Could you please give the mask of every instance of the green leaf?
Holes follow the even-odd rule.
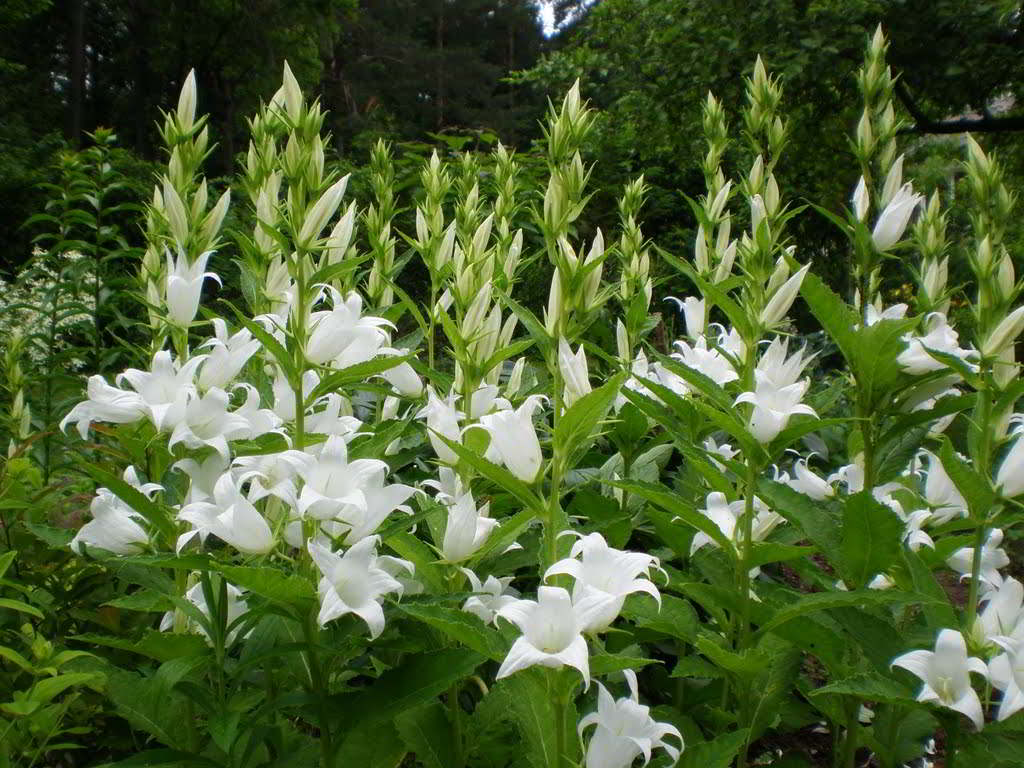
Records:
[[[493,660],[501,661],[507,653],[507,645],[498,632],[485,624],[477,617],[460,609],[432,602],[420,601],[410,598],[398,604],[398,608],[404,613],[421,621],[439,630],[452,639]]]
[[[856,360],[856,353],[859,347],[853,327],[861,321],[858,315],[814,273],[808,271],[802,283],[800,292],[811,311],[822,327],[839,348],[845,360],[852,366]]]
[[[937,581],[933,573],[924,562],[919,554],[906,548],[903,553],[903,557],[908,569],[914,589],[930,598],[922,607],[930,627],[936,632],[942,628],[958,626],[958,621],[955,609],[951,604],[945,591]]]
[[[528,308],[512,299],[510,295],[495,286],[494,291],[500,296],[503,302],[517,317],[524,325],[545,358],[549,357],[554,348],[554,342],[542,323]]]
[[[662,663],[655,659],[625,656],[617,654],[599,653],[593,653],[589,661],[589,670],[592,678],[600,677],[628,669],[637,670],[648,665]]]
[[[678,768],[729,768],[733,760],[747,740],[748,729],[741,729],[721,735],[710,741],[695,743],[691,742],[687,744],[678,764]]]
[[[715,523],[691,505],[683,501],[681,497],[668,490],[663,486],[628,480],[621,481],[608,481],[610,485],[621,488],[658,506],[707,535],[728,553],[735,555],[735,550],[732,543]]]
[[[913,694],[893,677],[887,677],[874,673],[859,673],[849,677],[811,691],[811,696],[834,695],[844,695],[853,696],[866,701],[881,702],[902,704],[914,701]]]
[[[554,448],[557,455],[570,456],[583,446],[591,437],[596,427],[606,416],[612,405],[624,378],[624,374],[617,374],[600,387],[585,395],[578,400],[562,414],[554,431]]]
[[[130,594],[104,603],[104,605],[126,610],[144,612],[160,612],[173,610],[173,603],[164,595],[149,589],[143,589]]]
[[[439,702],[433,702],[428,705],[404,712],[395,718],[395,726],[406,746],[426,768],[448,768],[455,765],[456,761],[452,730],[443,707]]]
[[[324,376],[306,399],[307,407],[324,394],[340,391],[352,385],[365,383],[367,379],[382,373],[410,360],[410,356],[383,355],[360,363],[355,364]]]
[[[63,674],[38,681],[29,691],[28,696],[30,700],[45,704],[51,701],[69,688],[100,683],[105,679],[102,674],[94,672],[87,673],[77,673]]]
[[[17,554],[17,550],[12,550],[0,556],[0,579],[4,576],[7,570],[14,560]]]
[[[762,671],[767,660],[764,654],[754,649],[746,649],[741,653],[737,653],[720,645],[714,637],[707,633],[702,633],[694,644],[696,649],[723,670],[734,674],[745,679],[753,678]]]
[[[621,614],[641,628],[659,632],[684,641],[691,642],[696,638],[700,627],[700,622],[696,612],[688,600],[663,593],[660,611],[658,604],[649,595],[633,595],[628,598]]]
[[[948,475],[967,503],[971,515],[976,519],[985,519],[990,511],[996,499],[996,494],[990,482],[966,462],[957,456],[948,437],[944,437],[939,457],[943,467]]]
[[[0,608],[16,611],[27,614],[39,619],[44,619],[43,613],[36,608],[23,602],[11,599],[4,598],[0,598]]]
[[[536,768],[550,768],[564,763],[556,754],[555,713],[545,676],[540,670],[533,668],[521,671],[497,683],[510,693],[513,711],[529,764]],[[573,723],[567,724],[570,729],[574,727]]]
[[[163,662],[184,656],[190,656],[206,652],[208,647],[204,639],[196,635],[172,634],[148,629],[141,638],[117,637],[94,634],[74,635],[73,639],[84,643],[130,651]]]
[[[150,749],[138,753],[124,760],[113,763],[106,763],[97,768],[148,768],[152,766],[166,766],[170,768],[222,768],[221,764],[207,758],[187,752],[170,749]]]
[[[930,602],[930,598],[920,594],[901,592],[894,590],[865,590],[861,591],[844,591],[812,593],[801,596],[788,605],[778,610],[771,619],[757,630],[757,636],[773,631],[790,620],[812,613],[836,608],[891,604],[922,604]]]
[[[400,665],[386,672],[361,693],[342,697],[336,710],[348,733],[390,719],[401,713],[430,701],[454,684],[473,674],[485,658],[476,652],[455,648],[408,656]]]
[[[301,605],[314,601],[316,593],[313,584],[305,578],[288,574],[270,567],[252,567],[214,564],[215,569],[220,572],[233,584],[268,599],[273,602],[289,605]]]
[[[879,502],[868,492],[862,491],[847,498],[844,506],[842,532],[841,562],[844,579],[851,588],[858,588],[865,585],[876,575],[893,566],[900,558],[903,523],[893,511]]]
[[[545,504],[529,486],[506,469],[491,462],[457,442],[450,440],[443,435],[435,432],[436,436],[446,444],[457,456],[491,482],[513,495],[530,510],[537,514],[545,512]]]

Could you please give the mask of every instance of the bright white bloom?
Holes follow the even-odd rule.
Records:
[[[995,657],[989,663],[989,676],[993,686],[1004,693],[997,713],[997,720],[1002,721],[1024,708],[1024,650],[1019,643],[1008,642],[1002,644],[1006,652]]]
[[[274,398],[273,411],[282,422],[293,422],[296,417],[296,400],[294,391],[281,371],[276,370],[272,388]],[[309,370],[303,374],[302,383],[303,400],[307,399],[319,382],[319,376],[315,371]]]
[[[924,546],[934,549],[934,542],[930,535],[921,528],[932,520],[932,513],[927,510],[917,510],[904,517],[904,526],[903,541],[913,552]]]
[[[601,632],[609,628],[618,616],[628,595],[637,592],[645,592],[653,597],[660,607],[661,599],[659,590],[648,577],[650,569],[660,567],[658,558],[644,553],[624,551],[610,548],[600,533],[595,532],[584,536],[580,536],[571,549],[569,557],[552,564],[544,574],[545,580],[560,574],[571,575],[575,580],[572,596],[573,603],[578,606],[596,603],[599,607],[583,628],[584,632]]]
[[[416,415],[420,418],[425,418],[427,426],[427,435],[438,459],[447,464],[454,465],[458,463],[458,456],[438,436],[439,434],[453,442],[460,442],[461,436],[459,421],[463,414],[455,408],[453,394],[442,400],[431,386],[427,386],[427,405]]]
[[[517,638],[499,669],[496,679],[501,679],[523,669],[536,665],[552,668],[571,666],[578,670],[589,688],[589,651],[581,631],[591,622],[587,608],[573,603],[568,592],[561,587],[539,586],[537,600],[518,600],[499,609],[497,615],[517,625],[523,634]],[[590,610],[600,609],[600,605],[593,605]]]
[[[800,414],[817,417],[816,411],[801,401],[809,386],[809,381],[805,380],[785,386],[778,386],[767,376],[755,369],[755,390],[751,392],[744,392],[736,399],[735,404],[749,403],[754,406],[748,426],[752,435],[761,443],[768,443],[775,439],[786,426],[793,415]]]
[[[696,370],[711,379],[721,387],[730,382],[738,379],[739,377],[729,360],[716,349],[708,349],[706,337],[700,336],[691,346],[682,340],[678,340],[673,344],[677,351],[671,356],[687,367]],[[676,389],[667,383],[668,388]]]
[[[980,700],[970,681],[970,671],[988,678],[988,669],[980,659],[968,656],[964,639],[960,632],[952,629],[942,629],[937,637],[935,651],[919,650],[909,652],[895,659],[891,664],[906,669],[923,681],[924,685],[917,697],[918,701],[935,703],[963,713],[972,720],[976,728],[980,730],[983,724],[983,714]]]
[[[949,325],[944,313],[932,312],[926,320],[926,334],[920,337],[909,335],[902,337],[908,346],[897,358],[897,362],[905,372],[914,375],[921,375],[930,372],[944,370],[947,366],[930,355],[927,350],[934,350],[964,359],[973,354],[971,350],[963,349],[958,346],[958,333]]]
[[[168,448],[172,449],[179,443],[184,443],[187,448],[194,450],[209,446],[218,452],[226,462],[230,457],[228,441],[249,437],[252,431],[248,421],[242,414],[228,412],[230,397],[225,391],[218,388],[212,388],[202,396],[191,398],[185,408],[182,419],[175,425],[168,442]]]
[[[909,305],[903,303],[899,303],[881,310],[872,304],[868,304],[865,311],[865,325],[870,327],[881,321],[888,320],[899,320],[904,318]]]
[[[933,521],[937,526],[954,519],[967,516],[967,503],[952,481],[938,457],[929,451],[921,451],[921,455],[925,456],[928,460],[928,469],[926,477],[924,492],[925,499],[932,508]]]
[[[244,592],[228,582],[226,586],[227,602],[226,610],[227,616],[227,627],[231,625],[248,612],[248,604],[242,597]],[[209,619],[210,611],[200,582],[189,589],[183,597],[197,607],[202,614]],[[185,621],[189,631],[201,634],[211,643],[210,638],[204,627],[190,617]],[[160,631],[168,631],[173,627],[175,612],[170,610],[163,617],[159,627]],[[240,627],[236,626],[228,635],[227,644],[231,645],[238,635]]]
[[[788,353],[788,338],[775,337],[761,355],[755,369],[762,378],[781,388],[797,383],[803,371],[813,358],[813,355],[806,355],[804,348],[790,355]]]
[[[396,391],[407,397],[417,398],[423,393],[423,383],[411,365],[407,362],[403,362],[384,371],[380,375],[391,384]],[[394,350],[395,354],[402,355],[406,354],[408,350]],[[381,353],[387,353],[387,349],[381,349]]]
[[[708,458],[722,471],[726,471],[726,465],[713,457],[717,456],[730,461],[740,453],[730,444],[726,443],[718,444],[713,437],[709,436],[705,440],[703,444],[705,450],[708,454]]]
[[[312,456],[304,452],[295,450],[288,450],[274,453],[240,457],[236,458],[232,464],[236,479],[249,478],[248,499],[255,502],[268,496],[279,498],[290,507],[298,506],[298,494],[296,481],[299,475],[300,469],[308,469],[314,460]]]
[[[875,224],[872,234],[872,240],[877,251],[886,251],[895,245],[902,237],[913,211],[923,199],[921,195],[913,192],[912,184],[908,182],[900,188],[885,207]]]
[[[1024,629],[1024,586],[1014,578],[1008,576],[998,588],[990,591],[981,599],[986,605],[979,613],[971,630],[972,639],[980,645],[988,645],[998,638],[1011,638]]]
[[[483,545],[499,522],[489,517],[489,502],[485,503],[478,509],[471,493],[467,491],[456,498],[447,508],[448,513],[447,522],[441,548],[441,553],[445,560],[451,563],[461,562],[469,558]]]
[[[184,506],[196,501],[212,499],[216,483],[229,467],[228,462],[217,453],[213,453],[201,462],[188,458],[182,459],[171,465],[173,469],[183,472],[189,477],[189,488],[183,502]]]
[[[384,327],[392,324],[382,318],[362,315],[362,298],[354,291],[343,298],[336,289],[327,288],[332,300],[332,310],[313,312],[310,317],[310,333],[306,348],[306,356],[312,362],[318,364],[333,363],[334,367],[343,368],[373,359],[389,340]]]
[[[811,265],[807,264],[790,277],[772,296],[762,311],[759,319],[762,326],[767,329],[773,328],[783,320],[799,293],[802,283]]]
[[[385,566],[399,566],[411,575],[415,572],[412,563],[398,558],[377,556],[376,548],[380,540],[376,535],[361,540],[342,554],[332,552],[329,548],[314,540],[308,541],[308,549],[322,576],[318,587],[321,604],[318,620],[320,626],[346,614],[353,613],[365,621],[369,628],[371,639],[375,639],[385,628],[385,618],[380,599],[386,594],[397,593],[400,597],[404,592],[404,585]]]
[[[1024,305],[1006,315],[991,332],[982,346],[982,352],[987,356],[997,356],[1013,344],[1024,328]],[[1010,283],[1011,289],[1014,283],[1011,277]]]
[[[480,425],[490,433],[492,443],[505,467],[520,480],[532,484],[541,472],[542,456],[539,440],[533,424],[533,413],[545,398],[539,395],[530,395],[517,410],[501,411],[485,415],[480,419]]]
[[[343,437],[348,443],[362,427],[362,422],[353,416],[351,403],[344,397],[337,393],[331,392],[318,399],[313,407],[319,409],[312,411],[306,415],[305,424],[306,431],[311,434],[335,435]]]
[[[793,466],[794,476],[785,482],[790,487],[816,501],[821,501],[827,498],[832,498],[836,492],[830,483],[812,471],[807,465],[807,459],[801,458],[796,461]]]
[[[851,200],[855,216],[860,221],[864,221],[867,215],[870,202],[868,193],[864,177],[861,176],[856,187]]]
[[[486,623],[490,623],[496,620],[498,612],[504,607],[517,602],[520,596],[519,592],[510,586],[513,576],[498,578],[490,574],[482,584],[478,578],[470,569],[462,568],[462,572],[466,575],[470,582],[474,595],[467,599],[461,609],[476,616]]]
[[[212,500],[195,501],[182,507],[178,515],[179,519],[191,523],[194,529],[178,537],[177,548],[178,552],[198,535],[203,542],[210,533],[244,554],[265,554],[274,548],[274,536],[267,522],[240,490],[240,483],[236,483],[230,472],[225,472],[215,484]]]
[[[134,423],[146,417],[149,411],[144,400],[135,392],[125,391],[108,384],[101,375],[94,375],[89,377],[87,385],[87,399],[75,405],[59,424],[62,432],[69,423],[75,423],[83,440],[87,438],[89,428],[92,422],[97,421],[111,423]]]
[[[190,264],[186,254],[179,251],[177,258],[173,260],[169,252],[166,253],[167,265],[166,301],[168,313],[168,319],[171,324],[181,328],[188,328],[194,319],[198,309],[203,281],[209,277],[222,284],[217,273],[205,271],[208,260],[213,252],[208,251],[200,255],[196,261]]]
[[[998,569],[1009,565],[1010,561],[1006,551],[1000,547],[1003,537],[1003,531],[997,528],[991,530],[982,548],[981,561],[981,568],[979,578],[982,585],[998,589],[1003,582],[1003,578]],[[964,547],[957,550],[945,561],[949,567],[961,574],[962,578],[970,578],[972,571],[972,562],[975,548]]]
[[[1024,434],[1018,431],[1013,443],[999,467],[996,478],[996,484],[1001,494],[1006,497],[1011,498],[1021,495],[1024,491]]]
[[[195,394],[194,378],[197,369],[205,359],[205,355],[200,355],[190,358],[183,366],[174,360],[169,351],[160,351],[154,356],[150,371],[135,369],[128,369],[116,378],[119,385],[124,379],[134,388],[142,400],[148,416],[158,431],[167,431],[172,429],[183,419],[188,399]]]
[[[349,462],[347,456],[347,447],[343,437],[329,436],[313,460],[297,468],[305,483],[299,495],[297,508],[298,514],[325,521],[334,519],[346,525],[350,532],[349,540],[354,540],[372,532],[395,508],[400,508],[415,491],[412,487],[399,484],[385,486],[384,481],[389,469],[385,462],[374,459],[359,459]]]
[[[216,318],[212,321],[216,336],[201,345],[210,349],[200,370],[198,380],[199,388],[204,391],[215,387],[226,389],[239,373],[248,361],[261,347],[260,342],[253,338],[249,330],[244,328],[229,336],[224,319]]]
[[[743,533],[742,526],[738,525],[745,508],[745,500],[738,500],[730,503],[720,491],[707,494],[705,508],[699,511],[710,519],[721,530],[725,537],[733,541],[737,548],[742,544]],[[754,542],[764,540],[785,519],[769,509],[760,498],[754,496],[754,507],[755,515],[752,527],[752,538]],[[698,532],[694,537],[691,546],[691,555],[705,545],[717,546],[716,542],[703,532]]]
[[[588,365],[584,347],[580,345],[574,354],[564,338],[560,338],[558,349],[558,365],[564,381],[564,407],[568,408],[579,399],[593,390],[589,381]]]
[[[99,488],[90,505],[92,520],[82,526],[69,544],[73,552],[83,553],[83,546],[105,550],[120,555],[137,554],[145,548],[149,541],[148,533],[138,524],[143,518],[107,488]],[[159,484],[153,483],[140,484],[134,467],[129,466],[124,472],[122,479],[148,497],[163,488]]]
[[[686,327],[686,335],[692,339],[696,340],[704,334],[705,324],[705,300],[701,298],[691,296],[681,300],[673,296],[669,296],[664,300],[675,302],[683,314]],[[703,236],[699,236],[698,243],[704,240]]]
[[[675,764],[683,747],[683,738],[679,731],[670,724],[657,722],[650,716],[649,707],[639,703],[636,673],[628,669],[623,672],[630,689],[630,695],[615,700],[602,684],[598,683],[598,710],[581,718],[578,727],[578,733],[581,739],[586,728],[596,726],[586,751],[585,768],[630,768],[635,765],[635,759],[643,754],[645,767],[649,762],[654,749],[663,748]],[[668,736],[672,736],[679,740],[679,748],[663,740]]]

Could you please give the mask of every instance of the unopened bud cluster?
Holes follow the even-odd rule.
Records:
[[[394,183],[395,174],[390,145],[379,139],[371,152],[370,169],[370,182],[374,199],[368,206],[363,216],[372,260],[371,270],[367,280],[366,293],[370,304],[377,309],[385,309],[393,303],[394,293],[393,286],[396,239],[392,234],[392,220],[395,213]]]
[[[8,457],[12,456],[23,442],[28,439],[31,433],[31,410],[25,399],[26,381],[21,362],[24,352],[26,339],[20,330],[14,329],[8,338],[4,351],[4,369],[6,380],[6,388],[10,397],[10,408],[7,423],[10,440],[8,448]]]

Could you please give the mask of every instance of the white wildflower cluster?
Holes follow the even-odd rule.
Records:
[[[77,251],[67,251],[51,256],[36,248],[31,262],[12,280],[0,279],[0,333],[8,339],[15,331],[52,334],[47,344],[27,343],[24,350],[25,362],[33,368],[43,365],[50,354],[59,354],[73,346],[92,322],[95,309],[95,271],[92,261]],[[85,360],[75,357],[61,363],[74,371],[86,366]]]

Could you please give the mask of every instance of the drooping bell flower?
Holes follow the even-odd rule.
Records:
[[[542,454],[539,440],[533,422],[533,413],[545,398],[540,395],[530,395],[517,409],[502,411],[485,415],[481,418],[480,423],[490,434],[492,443],[505,467],[520,480],[532,484],[539,475],[542,463]]]
[[[637,679],[634,671],[628,669],[623,672],[630,689],[630,695],[617,700],[598,682],[598,709],[580,719],[578,733],[582,741],[585,729],[595,727],[586,751],[585,768],[630,768],[635,765],[635,759],[643,754],[645,766],[649,763],[654,749],[663,748],[675,765],[683,747],[683,737],[676,727],[670,724],[656,722],[650,715],[649,707],[639,703]],[[678,747],[666,741],[665,736],[672,736],[680,742]]]
[[[212,500],[199,501],[183,506],[178,515],[179,519],[190,523],[194,528],[179,537],[177,545],[178,552],[196,536],[204,541],[210,533],[244,554],[265,554],[274,548],[274,536],[266,520],[240,490],[241,481],[236,482],[231,473],[227,471],[216,483]]]
[[[582,633],[584,627],[590,623],[591,616],[574,604],[568,592],[560,587],[540,586],[537,600],[518,600],[499,609],[497,615],[508,620],[518,626],[522,634],[514,643],[499,669],[495,679],[501,679],[523,669],[536,665],[552,668],[571,666],[579,671],[587,687],[589,687],[589,651]],[[594,605],[590,608],[596,611],[600,606]]]
[[[207,263],[213,251],[203,252],[194,262],[190,263],[186,254],[180,251],[174,260],[168,251],[166,255],[167,265],[166,302],[169,323],[180,328],[189,328],[198,310],[203,282],[209,277],[221,285],[221,281],[217,273],[205,271]]]
[[[611,548],[600,533],[595,532],[581,537],[574,544],[568,557],[550,566],[545,573],[545,580],[555,575],[563,574],[572,576],[575,580],[572,597],[575,606],[595,601],[601,608],[591,613],[587,623],[583,628],[583,632],[601,632],[609,628],[618,616],[628,595],[642,591],[653,597],[660,607],[661,595],[654,583],[648,578],[650,569],[660,567],[658,558],[644,553],[625,551]]]
[[[413,563],[397,558],[377,556],[378,536],[369,536],[342,553],[337,553],[315,540],[308,541],[308,550],[322,575],[318,587],[321,605],[317,620],[321,627],[333,620],[349,613],[357,615],[367,624],[372,639],[378,637],[385,627],[385,618],[380,599],[387,594],[403,594],[405,586],[384,565],[398,565],[411,575],[414,571]]]
[[[967,656],[966,644],[961,632],[950,629],[944,629],[939,632],[934,651],[924,650],[915,650],[902,655],[893,660],[892,665],[906,669],[923,681],[924,685],[917,697],[918,701],[934,703],[960,712],[969,717],[978,730],[983,726],[983,714],[981,702],[970,681],[971,671],[988,678],[988,670],[984,662],[977,658]]]

